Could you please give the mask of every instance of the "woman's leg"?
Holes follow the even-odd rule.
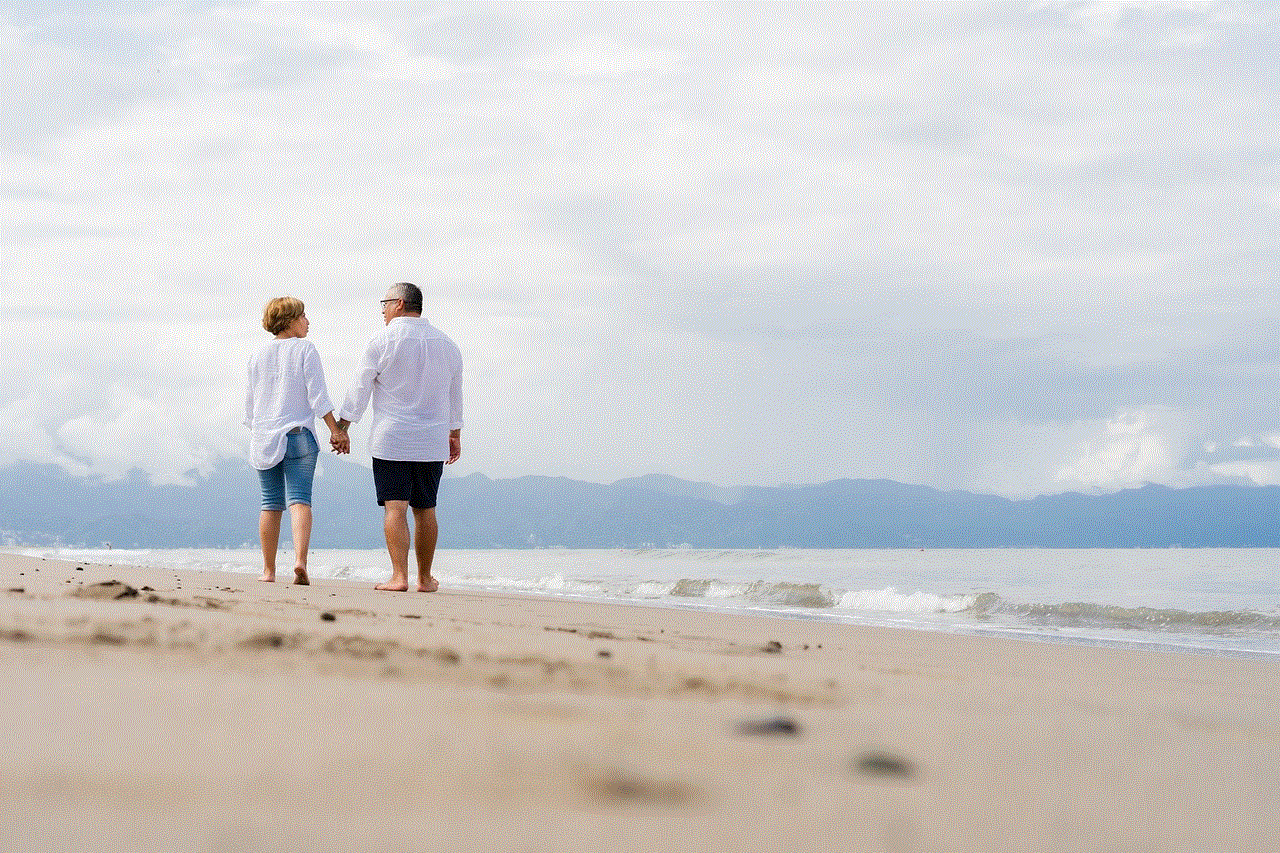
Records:
[[[301,433],[290,437],[288,449],[283,463],[295,554],[295,583],[301,585],[309,584],[307,564],[312,523],[311,497],[314,474],[318,459],[318,444],[309,429],[304,429]]]
[[[263,561],[263,573],[259,580],[272,583],[275,579],[276,566],[275,564],[283,511],[277,510],[262,510],[260,513],[259,530]]]
[[[278,464],[271,469],[258,471],[262,494],[259,524],[259,531],[263,562],[263,573],[259,580],[266,582],[274,582],[276,567],[276,557],[279,541],[279,536],[284,504],[284,478],[282,465]]]
[[[307,562],[312,523],[312,509],[309,504],[295,503],[289,507],[293,542],[296,556],[295,561],[295,584],[308,585]]]

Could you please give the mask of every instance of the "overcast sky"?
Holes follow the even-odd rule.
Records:
[[[603,482],[652,472],[734,486],[877,478],[1008,495],[1227,482],[1280,483],[1280,62],[1280,5],[1219,3],[843,4],[1,4],[3,369],[0,373],[0,465],[31,460],[110,477],[137,467],[166,482],[248,451],[241,421],[245,360],[268,336],[260,327],[262,303],[284,293],[304,299],[335,403],[344,395],[388,284],[408,279],[424,288],[427,316],[459,343],[465,362],[464,454],[451,474],[546,474]],[[364,456],[368,421],[354,428],[356,458]]]

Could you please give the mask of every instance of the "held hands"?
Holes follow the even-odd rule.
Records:
[[[340,424],[337,429],[331,430],[330,443],[332,451],[338,454],[350,454],[350,440],[344,425]]]

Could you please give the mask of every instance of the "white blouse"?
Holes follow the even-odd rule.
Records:
[[[286,451],[288,432],[295,427],[304,426],[314,431],[314,421],[334,410],[327,392],[321,361],[315,346],[303,337],[270,340],[251,358],[248,364],[244,424],[251,429],[250,463],[257,470],[268,470],[280,462]]]

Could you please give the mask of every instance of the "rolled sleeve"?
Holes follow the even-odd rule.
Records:
[[[246,385],[243,424],[248,428],[252,429],[254,424],[254,375],[251,362],[246,371]]]
[[[327,392],[323,369],[317,350],[313,346],[307,352],[304,359],[304,374],[307,388],[308,402],[314,415],[318,418],[322,418],[333,411],[333,405]]]
[[[381,352],[375,339],[368,345],[362,359],[354,382],[344,399],[339,411],[340,418],[352,423],[358,423],[367,409],[378,373],[378,368]]]
[[[449,426],[450,430],[460,430],[463,426],[462,376],[460,368],[454,373],[450,389],[450,406],[451,414]]]

